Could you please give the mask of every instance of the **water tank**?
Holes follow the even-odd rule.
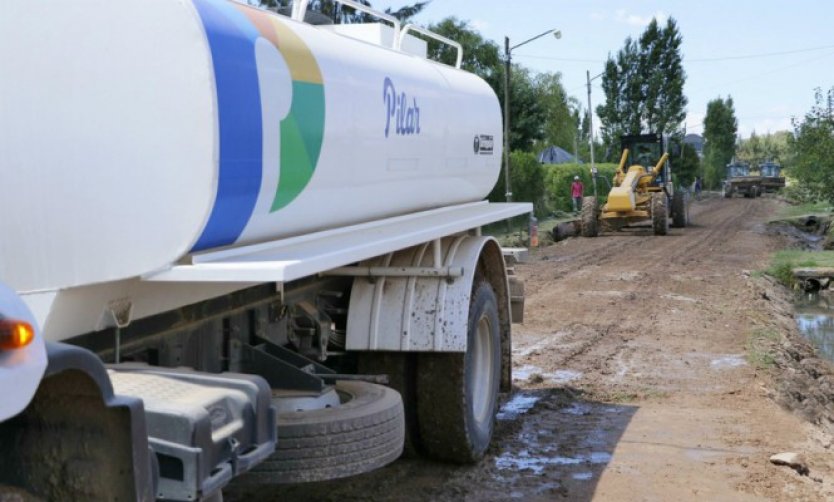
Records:
[[[0,202],[0,278],[19,291],[61,288],[128,278],[165,267],[189,253],[212,248],[243,245],[483,198],[491,190],[498,176],[502,139],[499,103],[491,88],[476,76],[444,65],[237,3],[220,0],[88,0],[82,3],[12,1],[0,4],[0,154],[0,176],[5,190]]]

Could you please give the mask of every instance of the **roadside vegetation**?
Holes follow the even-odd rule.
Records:
[[[789,249],[780,251],[774,254],[766,273],[770,275],[786,286],[792,288],[796,285],[793,273],[794,268],[834,268],[834,251],[808,251]]]

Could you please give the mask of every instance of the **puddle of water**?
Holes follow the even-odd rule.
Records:
[[[526,413],[535,406],[535,404],[541,399],[539,397],[523,394],[516,394],[507,402],[502,406],[496,416],[497,419],[502,420],[512,420]]]
[[[593,478],[593,473],[591,472],[578,472],[580,473],[576,473],[572,474],[572,478],[575,480],[589,480]]]
[[[514,367],[512,372],[514,381],[524,381],[528,380],[531,375],[535,373],[541,373],[541,368],[533,365],[523,365],[519,367]]]
[[[577,416],[588,415],[592,413],[592,408],[589,404],[576,402],[569,407],[559,410],[563,413]]]
[[[795,317],[799,331],[815,345],[820,356],[834,362],[834,306],[828,298],[817,293],[802,296],[797,302]]]
[[[574,457],[558,456],[545,456],[541,455],[531,456],[527,450],[523,450],[516,455],[509,453],[504,453],[496,459],[496,467],[500,469],[509,469],[528,470],[536,474],[542,473],[547,466],[554,465],[560,466],[579,465],[591,465],[606,464],[610,462],[612,457],[609,453],[603,452],[593,452],[587,455],[579,455]]]
[[[555,383],[567,383],[581,378],[583,374],[580,372],[569,370],[558,370],[551,373],[547,373],[542,376],[546,379],[545,380]]]
[[[533,365],[521,365],[523,366],[513,368],[513,381],[527,381],[533,374],[539,374],[545,382],[559,384],[564,384],[581,378],[583,374],[580,372],[569,370],[558,370],[545,374],[541,368]]]
[[[733,368],[746,365],[747,364],[745,360],[744,356],[739,354],[740,355],[728,355],[712,359],[710,364],[713,369],[722,369]]]

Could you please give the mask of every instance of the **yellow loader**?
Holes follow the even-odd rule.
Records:
[[[664,147],[663,136],[659,134],[621,136],[622,155],[605,205],[600,208],[596,197],[584,197],[581,218],[581,234],[586,237],[596,237],[604,230],[617,230],[626,226],[650,221],[655,235],[667,235],[670,217],[672,227],[686,227],[689,222],[687,198],[684,192],[674,190],[669,163],[669,153],[663,153]]]

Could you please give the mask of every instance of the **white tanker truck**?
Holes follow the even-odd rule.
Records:
[[[460,45],[424,32],[458,48],[457,69],[425,59],[425,43],[408,33],[421,30],[375,12],[389,24],[314,26],[303,23],[307,1],[295,2],[291,18],[226,0],[88,0],[80,3],[13,0],[0,4],[0,283],[0,350],[0,485],[25,490],[48,500],[196,500],[216,497],[231,479],[246,472],[249,481],[287,483],[331,479],[367,471],[394,461],[405,449],[445,461],[472,462],[482,457],[491,439],[498,391],[510,387],[511,322],[520,322],[522,300],[497,241],[480,233],[481,226],[531,211],[530,204],[492,204],[481,201],[497,181],[503,130],[498,100],[485,81],[460,69]]]

